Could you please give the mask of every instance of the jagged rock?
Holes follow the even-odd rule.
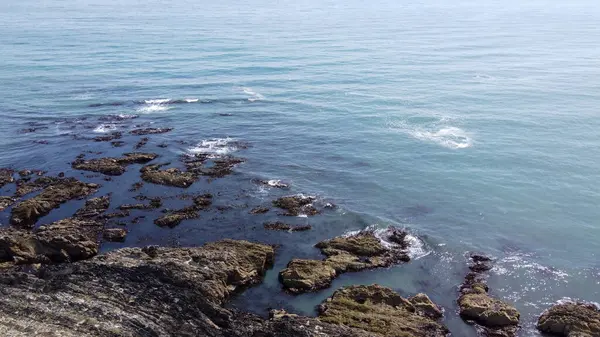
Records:
[[[72,162],[72,168],[79,170],[83,170],[102,173],[107,175],[111,175],[115,176],[123,174],[127,165],[134,164],[144,164],[158,157],[158,154],[146,153],[127,153],[119,158],[100,158],[85,160],[83,158],[79,158]]]
[[[40,194],[32,198],[18,203],[12,208],[10,221],[12,225],[28,228],[31,228],[39,218],[46,215],[53,209],[70,200],[75,199],[82,198],[96,192],[98,185],[81,182],[73,178],[56,178],[60,180],[45,188]]]
[[[150,138],[144,137],[134,146],[134,149],[139,149],[144,146],[146,145]]]
[[[17,186],[15,194],[18,198],[28,194],[36,191],[41,190],[58,182],[63,181],[59,178],[55,177],[40,177],[33,181],[26,179],[21,179],[17,180],[16,184]]]
[[[600,308],[593,304],[567,302],[555,305],[543,313],[539,318],[537,324],[537,329],[542,332],[551,334],[556,336],[573,337],[596,337],[600,336]]]
[[[104,136],[97,136],[92,138],[93,141],[100,142],[111,141],[122,138],[122,133],[117,131]]]
[[[408,262],[410,258],[407,253],[408,242],[402,244],[392,243],[388,246],[384,246],[372,230],[366,230],[353,235],[340,237],[320,242],[315,247],[319,248],[323,254],[327,256],[324,260],[310,260],[294,259],[278,274],[285,290],[293,294],[297,294],[309,291],[316,291],[328,287],[333,279],[343,273],[388,266],[399,263]],[[391,227],[383,234],[388,238],[393,235],[398,235],[399,229]]]
[[[0,188],[7,184],[14,182],[13,173],[14,175],[14,170],[5,168],[0,168]]]
[[[118,209],[125,211],[135,209],[139,210],[143,210],[156,209],[161,207],[162,206],[162,202],[160,198],[156,197],[157,198],[147,198],[150,202],[147,204],[124,204],[119,206]]]
[[[220,158],[214,159],[212,160],[213,164],[211,167],[201,169],[200,174],[214,178],[221,178],[226,176],[232,173],[235,166],[246,161],[243,159],[230,156],[225,156]]]
[[[441,309],[436,305],[424,294],[419,294],[411,298],[405,299],[391,289],[377,285],[368,286],[350,286],[338,290],[319,307],[319,319],[324,322],[343,325],[360,329],[377,334],[381,336],[398,337],[444,337],[449,333],[448,329],[437,320],[442,317]]]
[[[283,215],[288,216],[297,216],[301,214],[309,215],[313,215],[321,213],[311,204],[315,199],[314,197],[298,195],[294,196],[282,197],[274,201],[273,200],[273,205],[286,211]]]
[[[142,179],[147,182],[163,185],[184,188],[191,186],[198,178],[195,174],[188,172],[183,172],[176,168],[171,168],[164,170],[160,170],[161,167],[169,164],[157,164],[155,165],[149,165],[145,166],[140,170]]]
[[[130,134],[137,135],[139,135],[160,134],[169,132],[173,130],[173,128],[145,128],[141,129],[137,129],[130,131]]]
[[[0,211],[2,211],[16,202],[17,199],[9,196],[0,196]]]
[[[111,228],[109,229],[105,229],[103,232],[103,237],[104,241],[111,242],[124,242],[126,238],[127,232],[125,229],[117,228]]]
[[[83,208],[79,209],[74,215],[74,217],[79,218],[91,218],[98,217],[108,209],[110,205],[110,195],[94,198],[87,200]]]
[[[270,209],[266,207],[262,207],[258,206],[260,207],[256,207],[249,211],[250,214],[264,214],[268,212],[269,210]]]
[[[212,195],[208,194],[203,195],[199,196],[193,198],[194,205],[186,207],[182,209],[173,211],[159,218],[154,221],[155,224],[161,227],[168,227],[172,228],[180,224],[184,220],[190,219],[194,219],[199,217],[199,211],[208,208],[212,203]]]
[[[466,275],[465,280],[460,289],[461,294],[458,299],[459,311],[462,318],[477,324],[479,334],[483,336],[494,337],[513,337],[517,335],[520,313],[511,305],[501,300],[491,297],[488,293],[489,289],[482,274],[492,268],[492,259],[486,256],[477,254],[472,254],[468,257],[471,261],[469,268],[472,270]]]
[[[40,227],[32,232],[10,228],[4,228],[0,230],[0,262],[10,261],[19,264],[44,263],[57,263],[75,261],[89,258],[97,254],[99,245],[97,238],[99,233],[102,229],[104,223],[94,220],[86,219],[68,218]]]
[[[0,273],[0,335],[5,336],[167,336],[258,336],[267,329],[265,321],[253,315],[237,314],[222,307],[226,299],[236,291],[260,282],[266,269],[272,265],[274,254],[272,247],[241,241],[224,240],[197,248],[128,248],[115,251],[89,260],[67,265],[48,266],[41,269],[35,276],[17,272]],[[285,336],[289,328],[271,336]]]
[[[266,223],[262,226],[268,230],[292,231],[306,231],[312,229],[312,225],[291,225],[278,221],[276,222]]]

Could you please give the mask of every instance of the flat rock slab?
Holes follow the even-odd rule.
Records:
[[[157,154],[149,153],[125,153],[122,157],[114,158],[110,157],[90,159],[86,160],[82,158],[78,158],[73,162],[71,164],[74,169],[96,172],[102,173],[106,175],[116,176],[121,175],[125,172],[127,165],[134,164],[144,164],[150,162],[159,156]]]

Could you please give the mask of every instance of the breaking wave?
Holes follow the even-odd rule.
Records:
[[[203,154],[226,155],[236,151],[242,146],[240,142],[232,138],[226,137],[228,138],[218,138],[203,140],[194,147],[188,149],[188,153],[197,154],[201,153]]]
[[[389,248],[395,248],[399,245],[389,240],[390,234],[395,227],[391,226],[386,228],[380,228],[377,224],[371,225],[362,230],[350,231],[344,234],[345,237],[356,235],[363,232],[372,232],[376,238],[378,238],[383,246]],[[432,253],[427,248],[425,243],[415,235],[407,231],[406,240],[408,243],[407,253],[411,259],[415,260],[426,256]]]
[[[113,124],[102,124],[93,129],[93,132],[98,133],[106,133],[114,131],[118,130],[117,129],[117,125]]]

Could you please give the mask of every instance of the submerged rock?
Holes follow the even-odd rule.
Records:
[[[114,141],[114,140],[122,138],[122,133],[117,131],[104,136],[96,136],[91,139],[97,142]]]
[[[147,144],[150,138],[144,137],[134,146],[134,150],[135,148],[136,150],[141,148]]]
[[[449,333],[448,329],[438,321],[442,316],[442,310],[436,305],[423,293],[406,299],[402,297],[391,289],[377,285],[369,286],[349,286],[338,290],[319,307],[319,319],[324,322],[343,325],[360,329],[383,336],[398,337],[444,337]]]
[[[16,264],[49,263],[55,263],[70,262],[90,258],[98,253],[99,243],[97,238],[103,227],[103,223],[96,220],[68,218],[40,227],[32,232],[10,228],[0,229],[0,262],[10,261]]]
[[[253,208],[248,212],[251,214],[264,214],[268,212],[269,212],[269,208],[265,207],[259,207],[261,206]]]
[[[491,297],[488,293],[489,289],[482,274],[484,272],[492,268],[492,259],[486,256],[477,254],[471,254],[469,267],[472,271],[465,276],[465,281],[461,286],[460,290],[461,294],[458,299],[459,313],[463,319],[476,323],[479,327],[478,332],[483,336],[506,337],[511,337],[516,336],[519,326],[520,313],[511,305],[501,300]]]
[[[184,188],[191,186],[198,178],[195,174],[188,172],[183,172],[176,168],[171,168],[164,170],[160,170],[160,168],[169,164],[156,164],[154,165],[149,165],[145,166],[140,170],[142,179],[147,182],[163,185]]]
[[[393,243],[383,245],[380,238],[376,237],[374,231],[368,230],[356,234],[319,242],[315,247],[319,248],[323,254],[327,256],[324,260],[312,260],[294,259],[290,261],[286,268],[280,272],[279,277],[285,290],[291,293],[297,294],[310,291],[316,291],[328,287],[333,279],[343,273],[388,266],[399,263],[408,262],[410,258],[407,253],[408,241],[401,244]],[[391,227],[383,234],[387,237],[398,234],[401,230]]]
[[[14,170],[6,168],[0,168],[0,188],[7,184],[14,182],[13,173],[14,175]]]
[[[123,157],[117,158],[100,158],[85,160],[83,158],[79,158],[72,162],[72,167],[75,169],[102,173],[108,175],[112,175],[114,176],[124,174],[126,165],[135,164],[144,164],[158,157],[158,154],[146,153],[126,153]]]
[[[208,208],[212,203],[212,195],[208,194],[204,194],[193,198],[194,205],[178,210],[172,211],[165,215],[159,218],[154,221],[155,224],[161,227],[168,227],[172,228],[180,224],[182,220],[194,219],[199,217],[199,211]]]
[[[289,184],[285,183],[280,180],[269,180],[253,179],[252,181],[257,184],[264,185],[271,187],[283,189],[289,189]]]
[[[143,186],[145,184],[142,182],[137,182],[133,184],[129,190],[131,192],[136,192],[140,190]]]
[[[173,130],[173,128],[144,128],[140,129],[137,129],[130,131],[130,134],[137,135],[139,135],[160,134],[169,132]]]
[[[74,215],[74,217],[81,218],[91,218],[98,217],[108,209],[110,205],[110,201],[111,195],[106,196],[94,198],[87,200],[83,208],[79,209]]]
[[[17,199],[9,196],[0,196],[0,211],[2,211],[16,202]]]
[[[113,141],[112,143],[111,141],[111,146],[114,147],[121,147],[125,145],[125,142],[121,141]]]
[[[124,204],[119,206],[118,209],[125,211],[135,209],[139,210],[143,210],[156,209],[161,207],[162,205],[162,201],[160,198],[156,197],[154,198],[146,198],[143,200],[150,200],[148,204],[137,203],[139,204]]]
[[[311,203],[317,199],[313,197],[300,195],[295,196],[290,196],[282,197],[274,201],[273,200],[273,205],[286,211],[283,215],[288,216],[297,216],[301,214],[310,215],[315,215],[321,213]]]
[[[60,180],[45,188],[40,194],[32,198],[21,202],[17,204],[12,208],[10,221],[12,225],[28,228],[33,227],[35,223],[39,218],[48,214],[52,210],[58,207],[62,204],[70,200],[75,199],[82,198],[96,192],[99,185],[81,182],[73,178],[57,178]]]
[[[61,181],[61,179],[56,177],[40,177],[35,180],[31,181],[28,179],[21,179],[17,180],[16,184],[17,186],[15,194],[16,196],[21,197],[28,194],[36,191],[41,190]]]
[[[213,165],[207,168],[203,168],[200,172],[202,175],[207,176],[214,178],[221,178],[226,176],[232,173],[235,166],[246,161],[243,159],[230,156],[224,156],[224,157],[212,160]]]
[[[268,230],[293,231],[291,232],[298,231],[306,231],[312,229],[312,225],[291,225],[278,221],[276,222],[266,223],[262,226]]]
[[[556,336],[573,337],[596,337],[600,336],[600,308],[593,304],[567,302],[555,305],[543,313],[539,318],[537,324],[537,329],[542,332],[551,334]]]

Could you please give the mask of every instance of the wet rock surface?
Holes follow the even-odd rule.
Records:
[[[160,168],[170,164],[158,164],[145,166],[140,170],[142,179],[147,182],[162,185],[184,188],[190,187],[198,178],[196,174],[182,171],[177,168],[172,168],[161,170]]]
[[[317,199],[313,197],[304,196],[300,195],[295,196],[290,196],[282,197],[274,201],[273,200],[273,205],[286,211],[286,212],[281,215],[290,216],[297,216],[301,214],[310,215],[315,215],[321,213],[311,204]]]
[[[544,312],[539,318],[537,324],[537,329],[542,332],[550,334],[554,336],[573,337],[596,337],[600,336],[600,309],[594,304],[571,302],[565,302],[553,306]]]
[[[410,261],[410,259],[404,247],[408,247],[410,243],[406,242],[399,244],[395,243],[384,246],[373,230],[366,230],[352,235],[344,236],[320,242],[316,246],[327,257],[323,260],[313,260],[293,259],[279,275],[280,280],[285,290],[294,294],[318,290],[328,287],[333,279],[345,272],[352,272],[381,267],[387,267],[391,265]],[[383,235],[387,238],[400,235],[401,230],[391,226]]]
[[[259,206],[254,208],[249,211],[250,214],[264,214],[268,212],[269,212],[269,208],[265,207],[263,207]]]
[[[313,226],[309,225],[291,225],[278,221],[276,222],[271,222],[263,224],[263,227],[268,230],[290,231],[294,232],[297,231],[304,231],[311,230]]]
[[[0,196],[0,211],[2,211],[16,202],[17,199],[9,196]]]
[[[0,168],[0,188],[6,185],[7,184],[14,182],[13,173],[14,175],[14,170],[5,168]]]
[[[17,188],[16,189],[15,196],[21,197],[28,194],[45,188],[61,181],[59,177],[41,177],[32,181],[29,179],[20,179],[16,181]]]
[[[109,228],[104,230],[102,234],[103,238],[104,241],[111,242],[124,242],[126,238],[127,234],[127,230],[120,228]]]
[[[87,200],[83,208],[79,209],[74,215],[75,217],[80,218],[93,218],[98,217],[108,209],[110,205],[110,201],[111,195],[106,196],[94,198]]]
[[[170,211],[165,215],[158,218],[153,222],[160,227],[168,227],[172,228],[180,224],[183,220],[194,219],[200,216],[199,211],[206,209],[212,204],[212,195],[208,194],[203,195],[199,196],[193,198],[193,205],[178,210]]]
[[[477,254],[470,254],[470,258],[469,272],[460,288],[460,295],[458,300],[459,312],[462,318],[471,324],[476,324],[478,333],[483,336],[500,337],[507,337],[516,336],[519,326],[520,313],[512,305],[488,295],[489,289],[485,281],[485,277],[482,273],[492,268],[492,259],[486,256]]]
[[[447,328],[438,321],[442,316],[442,310],[436,305],[424,294],[419,294],[413,297],[407,298],[402,297],[391,289],[377,285],[368,286],[350,286],[338,290],[319,307],[319,319],[324,322],[343,325],[361,329],[382,336],[409,337],[445,337],[449,332]]]
[[[122,156],[124,157],[114,158],[99,158],[86,160],[82,158],[79,158],[72,162],[72,167],[75,169],[102,173],[108,175],[116,176],[121,175],[125,172],[127,165],[134,164],[144,164],[150,162],[159,156],[157,154],[147,153],[127,153]]]
[[[10,224],[17,226],[27,228],[33,227],[37,220],[62,204],[70,200],[82,198],[96,192],[99,185],[96,184],[84,183],[73,178],[56,178],[59,179],[47,187],[39,194],[34,197],[18,203],[12,208],[11,213]]]
[[[130,131],[130,134],[137,135],[141,135],[160,134],[169,132],[173,130],[173,128],[139,128],[141,129],[137,129]]]
[[[156,197],[152,198],[142,198],[142,200],[147,200],[150,202],[146,203],[128,204],[124,204],[119,206],[118,209],[123,211],[134,210],[146,210],[157,209],[161,207],[162,207],[162,201],[159,197]]]
[[[149,139],[150,138],[144,137],[134,146],[134,149],[139,149],[143,147],[148,143]]]
[[[97,142],[102,142],[113,141],[122,138],[122,133],[120,132],[113,132],[109,134],[104,136],[97,136],[91,139]]]

